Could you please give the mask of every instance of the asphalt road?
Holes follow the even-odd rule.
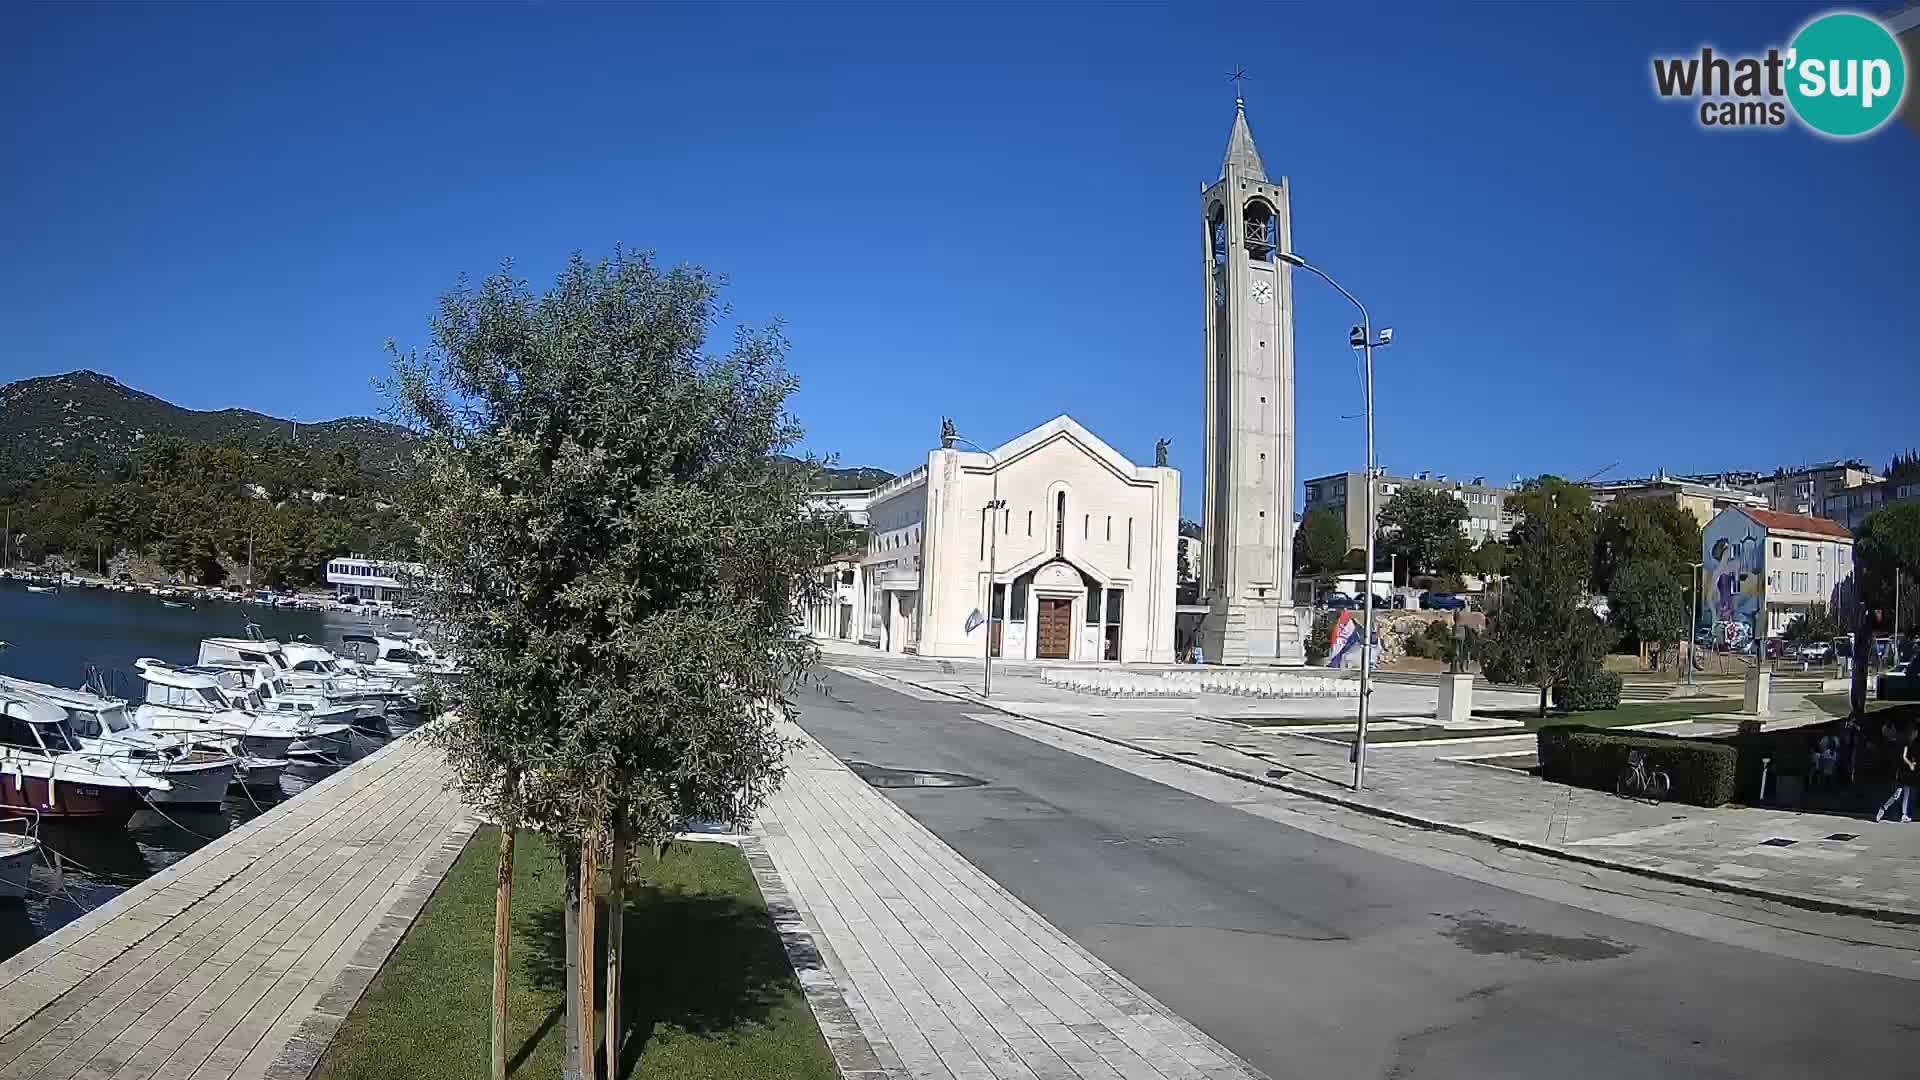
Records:
[[[823,692],[808,690],[796,719],[841,759],[893,768],[961,773],[985,781],[982,786],[882,788],[898,805],[1084,947],[1273,1077],[1524,1078],[1713,1077],[1912,1077],[1920,1074],[1920,983],[1719,944],[1516,893],[1299,831],[968,719],[961,703],[924,701],[827,670]]]

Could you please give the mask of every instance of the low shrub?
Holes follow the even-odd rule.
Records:
[[[1321,611],[1315,616],[1306,640],[1303,644],[1306,659],[1309,664],[1318,665],[1324,664],[1329,654],[1329,639],[1339,612],[1330,609]]]
[[[1589,711],[1611,709],[1619,706],[1622,695],[1622,678],[1618,673],[1598,670],[1571,678],[1566,683],[1554,686],[1552,694],[1555,707],[1571,711]]]
[[[1537,732],[1538,755],[1543,779],[1611,792],[1628,766],[1628,755],[1634,751],[1645,751],[1649,767],[1665,771],[1672,780],[1671,799],[1709,808],[1730,802],[1736,793],[1737,751],[1728,744],[1640,733],[1630,734],[1579,725],[1547,725]]]

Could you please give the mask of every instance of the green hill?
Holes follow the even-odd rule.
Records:
[[[109,470],[134,455],[149,440],[166,437],[204,444],[234,443],[251,447],[296,442],[302,449],[329,457],[350,450],[357,452],[362,469],[374,474],[390,472],[405,458],[408,435],[398,426],[365,417],[352,417],[296,426],[295,422],[244,409],[205,411],[186,409],[91,370],[33,378],[0,386],[0,449],[8,475],[16,479],[36,476],[55,463],[91,464]]]

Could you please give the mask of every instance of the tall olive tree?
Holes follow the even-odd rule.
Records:
[[[786,345],[779,328],[737,330],[724,354],[709,353],[706,338],[720,317],[717,278],[693,266],[662,270],[647,256],[620,251],[601,262],[572,258],[549,291],[537,294],[508,267],[474,287],[463,282],[442,299],[429,351],[396,355],[393,389],[398,411],[420,435],[411,510],[420,528],[431,612],[457,640],[461,705],[432,730],[468,799],[502,823],[495,959],[494,1076],[504,1073],[506,931],[514,830],[531,827],[555,839],[568,858],[568,1076],[594,1074],[594,873],[603,853],[615,870],[614,927],[627,848],[662,843],[691,819],[744,820],[781,778],[783,746],[774,726],[786,696],[813,658],[811,646],[784,633],[835,542],[836,524],[807,514],[803,497],[817,469],[783,455],[801,434],[784,407],[795,383],[781,366]],[[621,1033],[619,931],[611,929],[607,1069],[617,1069]]]

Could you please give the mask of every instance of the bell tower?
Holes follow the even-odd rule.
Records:
[[[1206,458],[1202,585],[1209,609],[1201,627],[1201,642],[1207,662],[1233,665],[1253,663],[1305,664],[1302,633],[1293,605],[1294,391],[1293,308],[1290,268],[1276,256],[1291,249],[1289,192],[1285,177],[1269,180],[1249,129],[1243,99],[1236,97],[1236,112],[1219,179],[1202,187],[1205,318]]]

